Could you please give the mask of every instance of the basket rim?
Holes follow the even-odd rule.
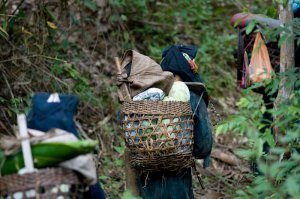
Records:
[[[147,100],[149,101],[124,101],[122,105],[121,112],[123,115],[126,114],[139,114],[160,115],[167,115],[176,116],[174,115],[181,116],[188,116],[192,115],[192,111],[191,107],[190,102],[172,101],[153,101]]]

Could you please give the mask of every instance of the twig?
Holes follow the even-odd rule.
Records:
[[[14,95],[8,81],[5,75],[4,74],[3,72],[2,75],[7,86],[9,90],[10,94],[12,98],[13,99],[15,99]],[[15,100],[13,100],[14,104],[14,105],[17,110],[17,106]]]
[[[86,139],[90,139],[86,132],[84,131],[81,125],[78,121],[75,121],[75,124],[79,131],[82,136]]]
[[[236,166],[239,164],[239,161],[237,157],[232,154],[230,155],[225,153],[218,149],[214,149],[212,152],[211,156],[214,158],[218,159],[226,163],[231,165]]]
[[[110,115],[107,116],[102,120],[97,123],[97,124],[101,126],[105,124],[110,120],[112,116]]]
[[[12,13],[12,14],[10,15],[13,15],[9,17],[8,20],[8,22],[13,18],[11,17],[14,16],[14,15],[16,12],[21,6],[25,1],[26,0],[22,0],[18,5],[16,8]]]
[[[45,70],[40,67],[36,66],[38,65],[32,64],[37,70],[40,70],[48,75],[54,79],[62,84],[67,87],[68,91],[70,91],[71,90],[68,84],[56,77],[56,76]]]
[[[5,119],[7,124],[9,124],[9,125],[11,129],[11,133],[10,131],[6,131],[12,136],[14,136],[13,129],[13,125],[11,124],[9,119],[7,118],[5,113],[3,109],[1,108],[2,113],[4,118]]]
[[[100,150],[98,151],[105,151],[105,149],[103,141],[100,135],[100,133],[96,133],[97,138],[99,142],[99,146]]]
[[[213,172],[207,169],[203,169],[199,164],[200,163],[196,162],[197,165],[195,166],[199,166],[196,168],[199,169],[199,172],[205,175],[217,178],[220,181],[225,185],[231,189],[235,190],[235,187],[227,182],[218,172]]]
[[[1,122],[3,121],[0,121],[0,128],[7,132],[9,132],[5,125]],[[1,136],[0,138],[1,140]]]
[[[59,61],[64,62],[62,63],[67,63],[67,61],[57,58],[50,57],[45,55],[40,54],[36,54],[36,55],[27,56],[15,58],[5,60],[1,60],[0,63],[3,63],[12,61],[24,59],[29,58],[41,57],[52,60]]]
[[[8,0],[2,0],[1,6],[0,10],[3,10],[5,8],[5,4],[6,4]]]
[[[0,14],[0,16],[7,16],[12,17],[17,15],[4,14]]]
[[[97,31],[96,39],[95,43],[93,47],[93,49],[91,53],[91,56],[93,56],[96,46],[98,42],[99,36],[99,31]]]

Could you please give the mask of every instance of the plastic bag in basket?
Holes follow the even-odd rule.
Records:
[[[254,45],[253,48],[251,60],[249,66],[249,73],[250,81],[253,83],[261,82],[266,79],[271,78],[272,72],[273,70],[270,61],[268,50],[263,40],[260,32],[257,32]]]

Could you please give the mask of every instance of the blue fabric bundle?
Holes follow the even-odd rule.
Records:
[[[77,138],[79,136],[76,130],[76,126],[74,121],[74,117],[79,101],[79,97],[75,95],[59,95],[60,102],[47,102],[51,94],[47,93],[37,93],[33,95],[32,104],[32,108],[27,117],[27,122],[28,128],[36,129],[41,131],[46,132],[52,128],[59,128],[74,134]]]
[[[182,53],[185,53],[189,55],[191,59],[195,59],[197,52],[197,48],[194,46],[174,45],[172,45],[164,50],[162,54],[163,59],[160,65],[164,71],[169,71],[173,73],[174,74],[179,75],[184,82],[202,82],[202,81],[199,75],[193,73],[188,62],[184,57]]]

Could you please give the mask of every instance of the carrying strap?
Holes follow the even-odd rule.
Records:
[[[203,182],[201,178],[200,173],[197,169],[196,167],[195,160],[193,160],[193,166],[192,166],[194,174],[195,174],[199,182],[202,189],[204,190],[205,188]]]
[[[202,93],[199,100],[198,101],[197,105],[194,111],[193,112],[192,118],[194,119],[194,115],[195,115],[199,106],[203,96],[203,91]]]

